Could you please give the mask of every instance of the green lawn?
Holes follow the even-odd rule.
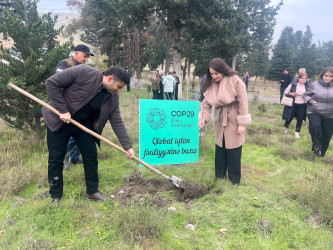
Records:
[[[282,108],[279,104],[251,103],[252,125],[247,128],[247,142],[243,145],[242,168],[242,181],[240,186],[234,188],[228,180],[214,182],[214,136],[212,123],[208,124],[207,134],[200,139],[200,161],[194,164],[171,166],[159,166],[158,169],[168,175],[175,175],[192,182],[199,182],[210,189],[210,193],[198,199],[187,202],[177,202],[173,192],[161,190],[158,194],[169,199],[171,203],[164,207],[155,206],[152,194],[146,194],[139,199],[134,196],[131,203],[125,206],[111,201],[100,203],[85,201],[85,185],[82,165],[74,166],[72,170],[64,172],[65,185],[64,196],[59,208],[50,207],[47,178],[47,161],[48,153],[45,139],[39,143],[34,140],[33,135],[14,130],[0,122],[0,249],[57,249],[64,248],[79,249],[146,248],[179,249],[311,249],[330,249],[333,245],[332,223],[333,219],[333,180],[332,176],[333,150],[331,145],[324,159],[313,156],[307,121],[303,127],[299,141],[293,136],[294,120],[287,135],[283,134]],[[160,178],[143,167],[140,167],[109,146],[102,144],[99,156],[100,190],[107,195],[127,184],[128,178],[134,170],[139,169],[145,178]],[[128,92],[122,91],[120,99],[123,118],[133,142],[134,149],[138,154],[138,101],[135,97],[135,90]],[[118,142],[109,125],[102,135],[118,144]],[[147,98],[147,90],[139,90],[140,98]],[[194,224],[195,230],[186,229],[186,224]],[[171,206],[176,207],[175,212],[167,209]]]

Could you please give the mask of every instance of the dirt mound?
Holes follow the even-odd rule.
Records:
[[[144,196],[148,195],[152,196],[152,202],[156,205],[161,207],[169,204],[173,201],[162,196],[163,192],[172,191],[174,192],[176,200],[180,202],[189,202],[190,200],[197,199],[208,193],[209,191],[208,189],[199,184],[191,183],[184,181],[181,183],[180,187],[177,187],[168,180],[151,178],[153,179],[146,179],[142,178],[139,170],[135,170],[129,178],[129,183],[126,185],[116,190],[112,194],[112,200],[124,205],[128,204],[134,199],[139,200],[144,200]]]

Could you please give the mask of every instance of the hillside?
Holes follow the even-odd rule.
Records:
[[[53,15],[58,15],[58,19],[56,24],[55,27],[57,29],[61,27],[61,26],[65,26],[69,24],[74,19],[79,17],[79,14],[75,13],[56,13],[51,15],[55,16]],[[10,39],[5,40],[2,35],[1,33],[0,36],[0,40],[6,49],[13,46],[13,41]],[[78,44],[83,43],[80,39],[80,34],[77,34],[73,36],[74,40],[74,44]],[[57,39],[61,44],[67,41],[70,38],[60,35],[58,39]],[[40,15],[44,14],[46,13],[40,13]]]

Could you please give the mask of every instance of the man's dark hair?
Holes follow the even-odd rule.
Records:
[[[175,70],[174,72],[173,70],[173,74],[176,74]]]
[[[122,81],[127,85],[131,84],[130,83],[130,76],[128,72],[126,70],[119,66],[116,66],[109,68],[105,71],[102,73],[106,76],[111,76],[111,75],[118,80]]]

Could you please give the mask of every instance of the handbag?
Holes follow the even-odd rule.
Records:
[[[292,107],[293,105],[294,98],[288,97],[284,95],[281,101],[281,103],[282,105]]]

